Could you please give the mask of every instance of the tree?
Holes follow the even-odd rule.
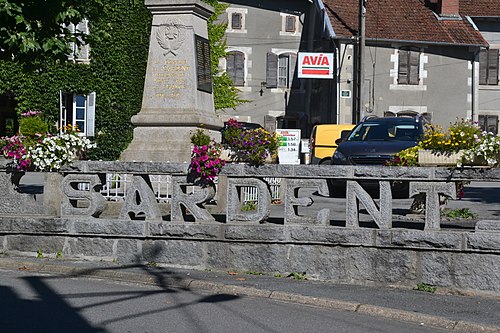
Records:
[[[66,60],[70,50],[70,42],[79,45],[83,42],[89,42],[90,37],[85,34],[72,32],[67,28],[71,24],[77,24],[85,18],[91,19],[94,15],[98,14],[102,4],[101,0],[88,0],[84,1],[74,0],[0,0],[0,59],[11,60],[30,64],[37,63],[47,60],[55,61],[60,60]]]
[[[239,98],[239,90],[235,88],[229,76],[225,72],[221,72],[218,66],[220,58],[224,58],[226,55],[226,46],[225,31],[228,23],[223,22],[216,22],[220,14],[224,12],[227,7],[227,4],[222,4],[217,0],[202,0],[215,8],[215,13],[208,19],[208,31],[211,53],[211,61],[213,80],[214,105],[216,110],[221,110],[229,108],[235,109],[237,106],[248,101]]]

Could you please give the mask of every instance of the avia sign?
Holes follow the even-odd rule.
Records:
[[[298,71],[298,78],[320,78],[333,79],[334,68],[333,53],[299,53],[298,58],[298,62],[299,66]]]

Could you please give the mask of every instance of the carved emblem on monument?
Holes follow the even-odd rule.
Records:
[[[185,32],[186,26],[182,25],[176,19],[172,19],[167,23],[163,24],[159,26],[156,34],[156,38],[160,46],[168,52],[163,53],[165,56],[171,53],[175,56],[177,55],[177,51],[182,45],[185,39]]]

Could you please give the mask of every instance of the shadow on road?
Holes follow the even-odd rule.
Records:
[[[138,263],[137,264],[99,268],[93,268],[77,270],[72,274],[66,275],[42,276],[27,276],[22,278],[36,295],[31,299],[23,299],[10,287],[0,286],[0,332],[42,332],[61,333],[107,332],[105,325],[181,308],[185,308],[198,303],[221,303],[237,299],[239,296],[224,294],[201,296],[196,301],[189,303],[180,302],[169,306],[163,306],[158,309],[139,312],[127,316],[111,317],[101,322],[99,327],[94,326],[82,315],[83,311],[101,306],[107,306],[111,304],[136,300],[154,295],[167,293],[171,294],[177,293],[181,290],[167,286],[175,281],[179,281],[185,278],[165,268],[151,267]],[[141,289],[125,291],[118,291],[101,292],[89,291],[61,294],[52,288],[49,280],[70,279],[93,276],[97,277],[105,271],[121,271],[119,270],[135,271],[139,270],[151,276],[151,280],[159,289]],[[91,299],[92,303],[77,307],[73,306],[66,300],[70,299]]]

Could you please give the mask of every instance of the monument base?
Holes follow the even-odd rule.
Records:
[[[191,158],[191,152],[192,146],[190,142],[190,138],[199,128],[206,129],[202,127],[189,126],[179,127],[174,125],[171,127],[150,127],[146,126],[136,127],[134,130],[133,140],[126,150],[121,155],[120,160],[125,161],[136,161],[141,162],[158,161],[178,163],[189,163]],[[205,130],[208,135],[219,143],[221,135],[219,131],[211,130]]]

